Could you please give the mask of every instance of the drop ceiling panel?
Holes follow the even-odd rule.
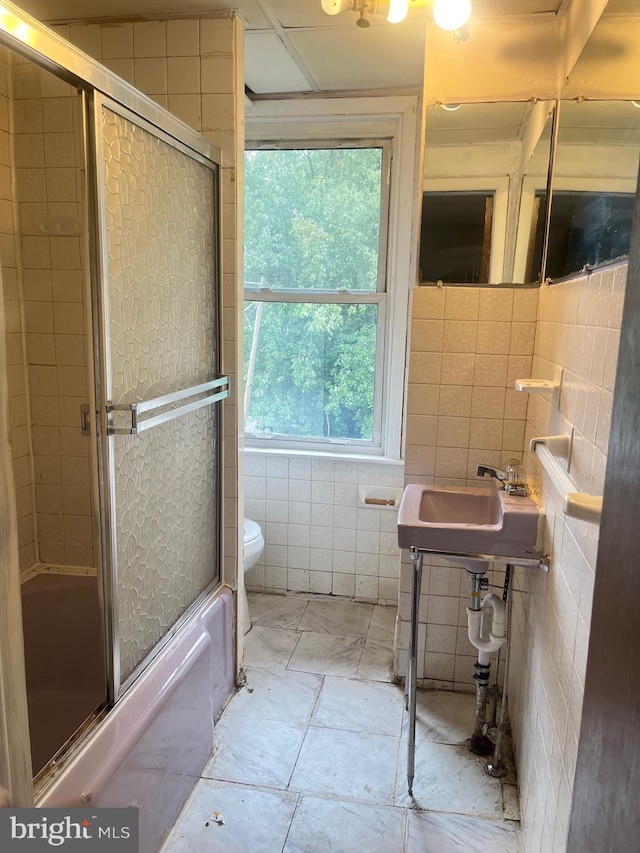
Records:
[[[304,75],[279,38],[274,33],[255,32],[247,31],[246,36],[245,61],[245,83],[252,91],[260,94],[310,91],[314,88]]]
[[[385,88],[421,86],[423,76],[424,28],[399,25],[388,25],[383,27],[343,29],[333,32],[324,30],[300,31],[288,31],[290,40],[302,57],[321,90],[367,90]]]
[[[451,112],[439,107],[430,107],[427,112],[426,127],[426,146],[470,144],[515,141],[521,138],[524,123],[528,114],[530,105],[526,102],[518,103],[463,104],[458,110]]]
[[[563,0],[483,0],[483,3],[477,2],[473,5],[472,14],[482,18],[501,17],[507,15],[522,15],[548,13],[556,13],[562,4]]]
[[[502,128],[516,125],[520,126],[528,109],[528,102],[511,102],[505,103],[467,104],[455,111],[448,111],[442,108],[430,107],[427,112],[427,129],[450,129],[487,128]]]
[[[257,0],[89,0],[19,0],[18,4],[29,14],[44,22],[60,20],[80,20],[96,18],[138,18],[148,16],[161,17],[164,13],[174,17],[183,13],[187,16],[192,17],[199,14],[208,15],[217,11],[233,9],[239,10],[249,26],[265,28],[270,26],[268,19],[264,15]]]
[[[559,142],[570,142],[593,143],[607,142],[615,144],[638,144],[640,140],[640,110],[629,101],[589,101],[578,103],[571,101],[564,101],[561,106],[560,119]]]

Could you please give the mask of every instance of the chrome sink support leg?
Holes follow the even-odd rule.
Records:
[[[418,622],[423,556],[417,549],[411,548],[412,574],[411,601],[411,619],[407,677],[405,685],[405,706],[409,715],[407,766],[408,795],[413,796],[413,783],[415,772],[415,737],[416,715],[416,678],[418,635]]]

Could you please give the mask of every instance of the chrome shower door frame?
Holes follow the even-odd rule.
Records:
[[[216,533],[218,574],[129,675],[124,678],[121,669],[121,638],[119,625],[117,540],[114,438],[118,433],[137,434],[137,429],[120,430],[113,421],[118,409],[130,411],[134,428],[137,412],[154,408],[161,399],[129,406],[114,406],[111,402],[112,375],[110,345],[110,310],[108,294],[108,248],[105,209],[105,179],[103,138],[100,130],[103,112],[105,108],[129,121],[211,170],[214,175],[214,279],[211,283],[215,301],[216,369],[219,375],[221,361],[220,182],[220,155],[200,136],[159,107],[152,116],[160,123],[152,122],[130,107],[132,99],[129,91],[129,107],[95,90],[87,98],[89,137],[90,208],[93,228],[92,241],[94,343],[96,391],[96,438],[98,445],[102,555],[107,643],[108,690],[110,702],[115,703],[174,635],[204,599],[220,584],[222,560],[222,466],[220,449],[223,435],[221,406],[217,416],[216,493]],[[185,411],[216,403],[230,393],[228,379],[219,376],[210,383],[217,393],[182,407]],[[204,391],[197,386],[171,396],[187,398]],[[165,414],[148,420],[162,422],[168,419]]]

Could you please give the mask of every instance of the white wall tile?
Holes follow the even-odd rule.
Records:
[[[133,53],[135,58],[161,57],[163,58],[167,55],[166,46],[166,22],[162,21],[141,21],[133,24]]]
[[[355,594],[355,575],[344,574],[334,571],[332,581],[332,594],[336,595],[353,597]]]
[[[197,57],[200,53],[200,22],[197,20],[186,20],[170,20],[166,22],[166,44],[167,56],[172,57]]]

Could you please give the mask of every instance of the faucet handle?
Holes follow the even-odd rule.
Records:
[[[523,465],[516,459],[512,459],[508,461],[506,470],[507,474],[507,479],[510,485],[515,486],[523,486],[526,482],[526,474]]]

